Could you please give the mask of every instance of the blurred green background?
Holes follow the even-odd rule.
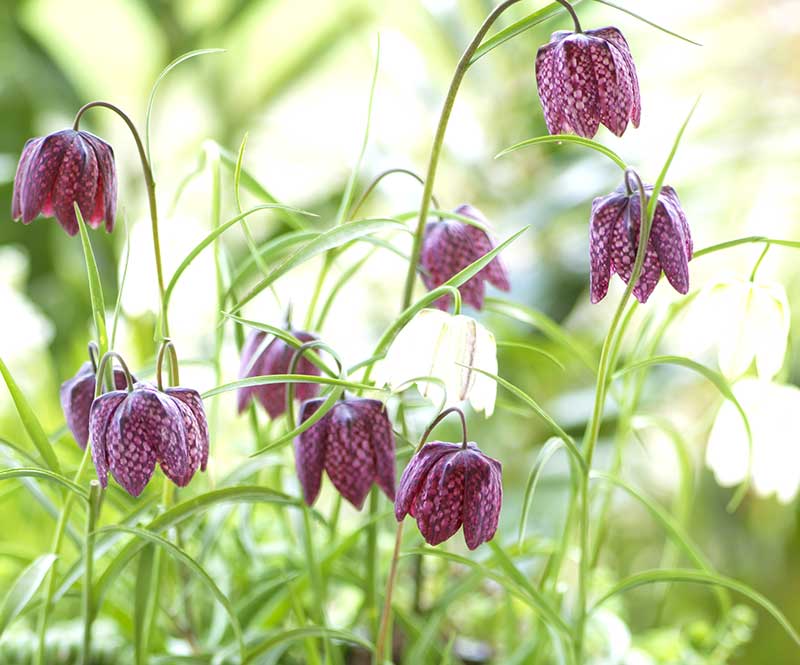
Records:
[[[233,153],[248,132],[245,166],[280,200],[320,214],[319,226],[330,224],[361,143],[378,34],[381,54],[371,133],[359,186],[385,168],[402,167],[424,173],[436,118],[459,53],[494,3],[482,0],[68,0],[2,0],[0,18],[0,351],[50,431],[62,427],[57,388],[82,362],[92,320],[80,244],[49,219],[28,226],[12,223],[9,212],[14,168],[25,139],[69,126],[79,105],[95,99],[111,100],[141,124],[151,83],[168,61],[193,48],[222,47],[226,53],[197,58],[175,70],[159,91],[153,118],[152,145],[168,274],[211,226],[208,173],[202,171],[173,203],[178,186],[198,166],[209,138]],[[656,0],[624,3],[650,19],[704,44],[692,47],[607,6],[586,0],[578,8],[585,28],[613,24],[625,32],[638,66],[643,98],[643,126],[618,139],[602,128],[597,139],[613,148],[652,182],[695,98],[703,96],[667,180],[680,193],[698,248],[745,235],[797,238],[800,206],[800,4],[794,0]],[[435,189],[445,208],[469,201],[485,211],[501,239],[527,224],[532,228],[506,253],[513,284],[511,299],[549,314],[590,345],[598,346],[621,288],[596,307],[588,306],[587,221],[591,200],[620,184],[617,168],[598,155],[571,145],[534,147],[494,161],[494,155],[512,143],[545,133],[532,67],[536,51],[552,31],[571,27],[562,15],[491,52],[470,71],[454,111]],[[749,496],[733,515],[725,510],[731,491],[718,488],[702,460],[711,420],[721,401],[714,387],[679,372],[663,372],[648,388],[642,410],[671,417],[690,445],[696,493],[688,529],[722,574],[741,579],[772,600],[800,625],[800,538],[796,505]],[[117,117],[94,109],[82,125],[113,143],[120,172],[118,231],[92,234],[109,303],[114,301],[128,229],[131,257],[117,345],[135,368],[151,363],[153,311],[157,303],[144,190],[133,143]],[[401,303],[403,261],[378,255],[337,302],[323,335],[352,364],[364,358]],[[662,639],[661,654],[686,641],[702,645],[702,623],[717,620],[713,597],[703,588],[673,587],[632,593],[616,609],[641,646]],[[520,351],[501,350],[500,373],[539,399],[568,430],[579,435],[589,413],[593,379],[575,358],[552,346],[566,370]],[[473,438],[506,464],[502,535],[513,541],[526,475],[548,431],[501,394],[500,409],[490,421],[472,418]],[[214,340],[213,264],[209,255],[188,272],[174,298],[173,336],[183,359],[207,356]],[[27,559],[48,547],[53,521],[24,493],[0,486],[0,587]],[[664,537],[642,509],[618,497],[602,561],[611,578],[660,564]],[[627,445],[625,473],[666,504],[674,498],[678,466],[664,440],[646,436]],[[754,665],[800,662],[797,648],[768,616],[760,614],[753,640],[727,662]],[[556,459],[545,478],[529,519],[528,532],[547,538],[557,533],[564,507],[564,461]],[[762,247],[746,245],[691,263],[693,289],[725,276],[747,277]],[[229,418],[226,435],[212,442],[211,480],[242,461],[252,448],[245,423]],[[420,187],[398,176],[383,183],[364,211],[377,216],[415,210]],[[477,597],[453,618],[465,635],[493,644],[502,630],[487,597]],[[800,313],[800,265],[791,250],[772,249],[759,274],[784,283],[796,313]],[[318,262],[279,282],[282,304],[292,301],[300,321]],[[529,327],[492,313],[483,317],[499,339],[549,345]],[[0,437],[24,440],[10,400],[0,388]],[[713,365],[713,352],[693,348],[691,328],[666,345]],[[277,323],[281,310],[267,294],[245,312],[252,318]],[[251,217],[251,227],[260,242],[280,230],[280,220],[268,213]],[[794,333],[782,379],[798,382],[800,373]],[[662,283],[647,309],[661,311],[678,296]],[[212,386],[213,374],[201,366],[184,372],[201,390]],[[226,241],[234,262],[248,251],[243,237],[234,232]],[[238,361],[232,343],[225,348],[226,380],[234,380]],[[231,172],[224,171],[224,211],[234,215]],[[500,21],[503,26],[537,8],[523,1]],[[800,431],[784,431],[783,446],[800,446]],[[233,396],[219,400],[221,413],[233,412]],[[686,655],[664,656],[659,662],[689,663]]]

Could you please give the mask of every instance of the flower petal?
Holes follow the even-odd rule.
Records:
[[[618,136],[622,136],[626,130],[631,113],[632,105],[632,86],[628,66],[621,52],[607,41],[600,39],[591,39],[589,50],[591,55],[597,87],[599,117],[601,123]]]
[[[400,522],[411,511],[414,500],[434,463],[444,455],[456,453],[461,448],[457,444],[435,441],[426,443],[421,450],[412,457],[402,474],[395,502],[395,518]]]
[[[22,202],[23,190],[26,184],[28,167],[31,161],[32,155],[36,153],[44,138],[40,137],[27,140],[22,151],[15,175],[13,188],[12,203],[12,219],[17,220],[22,217]]]
[[[103,488],[108,486],[107,476],[109,468],[107,440],[107,431],[117,409],[122,402],[128,395],[127,391],[114,391],[102,395],[93,401],[90,408],[89,429],[89,438],[93,462],[99,479]]]
[[[668,280],[677,291],[682,294],[688,293],[689,287],[689,277],[688,258],[686,252],[687,243],[684,234],[684,226],[678,214],[670,204],[666,204],[659,199],[655,212],[651,232],[650,243],[656,252],[662,269]]]
[[[143,491],[153,474],[157,459],[156,451],[150,445],[151,436],[154,432],[151,427],[142,427],[143,423],[129,408],[130,399],[124,399],[116,410],[107,430],[105,439],[109,469],[119,484],[132,496],[138,497]]]
[[[255,329],[250,331],[245,341],[241,354],[240,367],[238,377],[242,379],[261,375],[258,365],[258,361],[261,356],[261,349],[266,336],[265,332]],[[258,386],[253,387],[241,388],[237,390],[237,404],[238,412],[242,413],[246,408],[257,392]]]
[[[621,216],[625,210],[627,202],[627,198],[616,193],[602,198],[597,198],[593,201],[590,223],[590,284],[591,302],[596,303],[602,300],[607,294],[611,275],[612,266],[611,259],[614,230],[621,223]]]
[[[432,545],[436,545],[448,539],[456,533],[462,524],[464,507],[465,471],[464,455],[459,452],[439,458],[430,470],[421,489],[415,497],[411,512],[416,519],[418,527],[426,542]]]
[[[563,112],[563,100],[557,78],[558,74],[555,66],[557,51],[559,47],[557,42],[552,41],[538,49],[535,66],[538,92],[549,134],[568,133],[571,128],[564,117]]]
[[[64,130],[50,135],[41,140],[31,154],[22,185],[21,200],[22,223],[29,224],[38,214],[52,215],[51,195],[65,153],[72,140],[73,134],[72,130]]]
[[[329,413],[325,459],[325,469],[334,485],[343,497],[360,510],[376,476],[375,458],[372,447],[370,426],[347,401],[337,404]]]
[[[507,270],[499,255],[478,273],[477,277],[481,277],[491,283],[496,287],[504,291],[510,291],[510,282]],[[485,230],[466,223],[465,229],[472,243],[474,255],[479,259],[494,249],[495,243]],[[455,210],[455,213],[474,219],[485,227],[489,227],[489,222],[478,209],[468,204],[463,204]]]
[[[117,176],[113,150],[110,145],[98,137],[88,132],[80,131],[82,138],[91,146],[95,153],[99,169],[99,178],[94,211],[89,222],[96,227],[104,219],[107,232],[112,232],[114,225],[117,200]]]
[[[641,103],[640,88],[637,74],[630,48],[623,34],[616,27],[606,27],[604,28],[586,31],[590,35],[602,38],[611,43],[619,52],[626,64],[631,83],[632,102],[630,118],[634,126],[638,128],[640,124],[641,114]]]
[[[556,52],[555,68],[557,75],[558,98],[563,105],[562,114],[576,134],[586,138],[594,137],[599,127],[600,118],[596,77],[594,73],[592,50],[592,39],[582,34],[574,34],[562,40]]]
[[[385,405],[379,400],[362,398],[364,399],[351,399],[346,402],[359,414],[359,418],[370,434],[370,445],[374,456],[375,476],[374,480],[390,500],[394,501],[396,493],[395,464],[395,439],[391,424],[387,414]]]
[[[185,404],[190,410],[195,419],[198,429],[196,442],[199,453],[199,464],[202,471],[206,470],[209,452],[209,433],[208,424],[202,398],[197,391],[189,388],[173,387],[166,390],[167,394]]]
[[[470,446],[468,450],[457,453],[464,458],[465,474],[464,503],[463,521],[465,541],[469,549],[474,550],[482,543],[492,539],[497,528],[502,500],[502,488],[500,482],[499,462],[485,456],[475,447]]]
[[[78,233],[78,225],[73,203],[77,203],[85,220],[91,220],[95,207],[95,199],[97,190],[99,171],[95,152],[82,138],[78,132],[73,132],[72,140],[68,145],[63,157],[58,173],[53,185],[51,201],[54,215],[64,229],[72,236]]]
[[[640,204],[638,195],[634,194],[629,201],[619,223],[614,227],[612,239],[611,258],[613,268],[626,284],[630,281],[638,247],[640,218],[639,214]],[[657,254],[651,243],[648,243],[641,273],[638,281],[633,290],[634,296],[642,303],[646,302],[655,288],[660,278],[661,268]]]
[[[294,444],[296,469],[305,500],[309,506],[313,504],[319,494],[323,469],[325,462],[325,455],[329,412],[319,421],[296,438]],[[322,398],[305,401],[300,408],[299,423],[303,423],[317,411],[324,401]]]

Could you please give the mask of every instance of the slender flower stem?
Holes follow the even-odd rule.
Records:
[[[94,617],[94,603],[92,587],[95,530],[101,508],[103,493],[100,484],[97,480],[91,480],[90,487],[86,525],[84,549],[84,584],[82,598],[84,621],[83,648],[83,665],[91,665],[91,651],[92,625]]]
[[[375,660],[374,665],[383,665],[391,615],[391,606],[394,586],[396,578],[400,549],[402,542],[403,522],[400,522],[397,528],[394,549],[387,583],[383,610],[375,650]]]
[[[583,31],[576,12],[572,4],[564,0],[555,0],[558,2],[563,6],[564,6],[570,15],[573,21],[576,33],[582,33]]]
[[[630,179],[634,180],[639,196],[639,205],[640,227],[636,258],[629,281],[617,308],[602,347],[597,376],[594,407],[585,444],[584,454],[586,469],[580,480],[580,558],[578,586],[578,615],[575,640],[576,659],[579,664],[583,662],[584,637],[587,614],[588,581],[590,560],[589,551],[589,527],[590,509],[589,482],[593,455],[599,436],[610,377],[612,351],[614,345],[616,331],[623,317],[627,303],[640,277],[649,241],[652,223],[652,218],[647,212],[647,196],[640,178],[633,170],[627,169],[624,182],[631,192]]]
[[[95,107],[100,107],[108,109],[116,113],[127,125],[135,141],[140,159],[147,192],[151,222],[154,252],[158,283],[161,300],[161,331],[164,337],[169,336],[168,320],[165,302],[165,284],[161,257],[156,196],[155,191],[155,181],[150,163],[138,130],[129,116],[118,107],[110,103],[102,101],[93,101],[80,108],[76,114],[73,125],[74,130],[78,131],[81,118],[86,111]]]
[[[491,12],[466,48],[457,65],[442,109],[431,151],[420,208],[403,295],[403,310],[411,304],[418,265],[420,258],[423,234],[430,208],[437,169],[447,127],[460,86],[469,67],[472,57],[493,24],[506,10],[521,0],[505,0]]]

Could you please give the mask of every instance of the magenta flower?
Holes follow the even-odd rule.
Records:
[[[246,341],[242,350],[239,379],[260,376],[287,374],[295,349],[281,338],[275,337],[265,346],[267,332],[252,330]],[[273,420],[287,411],[285,382],[242,388],[238,390],[238,410],[240,414],[245,410],[252,399],[256,398]],[[299,400],[305,400],[317,396],[319,389],[318,384],[312,383],[295,384],[296,395]],[[300,357],[294,373],[312,376],[320,376],[320,369],[305,357]],[[290,334],[302,343],[318,339],[313,335],[303,331],[288,330]]]
[[[550,42],[539,49],[536,60],[536,74],[538,89],[548,130],[551,134],[574,133],[586,138],[593,138],[601,123],[618,136],[622,136],[630,120],[636,128],[640,125],[641,105],[638,78],[629,47],[622,33],[613,26],[582,32],[560,31],[553,33]]]
[[[76,201],[86,223],[93,228],[98,228],[104,219],[107,232],[113,231],[116,208],[117,180],[113,150],[110,145],[88,132],[67,129],[42,137],[31,139],[24,146],[15,177],[12,204],[12,216],[14,220],[22,219],[23,224],[29,224],[40,214],[47,217],[55,217],[67,233],[74,236],[79,230],[74,208]]]
[[[377,400],[362,398],[348,398],[339,402],[317,422],[295,439],[296,467],[306,503],[311,506],[319,494],[323,469],[344,498],[360,510],[374,481],[392,501],[395,497],[395,441],[393,431],[383,403]],[[301,407],[299,423],[304,422],[316,412],[324,400],[316,398],[304,402]]]
[[[60,401],[67,425],[80,447],[85,450],[89,436],[89,422],[90,410],[95,394],[95,369],[93,363],[87,361],[81,367],[76,375],[63,383],[60,389]],[[115,389],[124,390],[126,386],[126,380],[124,372],[119,369],[114,369],[114,375]]]
[[[640,196],[637,184],[620,186],[614,193],[593,200],[590,229],[591,301],[596,304],[606,296],[611,274],[616,272],[627,284],[630,279],[638,247],[640,220]],[[633,293],[640,302],[645,303],[655,288],[663,271],[671,285],[682,295],[689,291],[689,275],[688,262],[692,259],[693,246],[688,223],[675,190],[665,185],[659,194],[642,271]],[[647,200],[652,196],[653,186],[644,186]]]
[[[123,390],[106,393],[94,400],[90,413],[89,430],[93,459],[98,476],[103,487],[107,487],[107,475],[109,471],[121,486],[134,497],[139,496],[149,481],[158,462],[166,476],[178,486],[187,486],[198,468],[205,471],[208,458],[209,436],[207,423],[201,397],[196,391],[181,387],[169,388],[162,392],[153,385],[139,382],[135,384],[130,392]]]
[[[436,545],[452,537],[463,524],[464,539],[469,549],[473,550],[483,543],[492,539],[497,529],[502,502],[501,463],[483,454],[473,441],[465,445],[435,441],[426,444],[414,456],[402,474],[395,504],[395,518],[401,522],[408,513],[416,519],[419,530],[428,544]]]
[[[426,224],[420,259],[423,282],[428,289],[432,290],[442,285],[452,277],[491,251],[496,246],[486,231],[473,225],[456,220],[444,220]],[[498,255],[483,269],[459,288],[464,301],[478,310],[482,309],[485,290],[484,282],[487,281],[505,292],[511,289],[507,271]],[[457,214],[473,219],[484,227],[488,226],[488,222],[479,210],[465,203],[454,211]],[[447,310],[450,305],[451,296],[443,296],[436,301],[435,306],[442,310]]]

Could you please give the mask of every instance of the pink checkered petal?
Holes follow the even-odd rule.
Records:
[[[562,111],[563,106],[559,97],[559,90],[557,84],[557,75],[555,63],[558,46],[556,41],[542,46],[538,51],[535,66],[538,92],[549,134],[557,134],[570,132],[572,128],[568,125]]]
[[[631,85],[631,105],[630,118],[634,127],[639,127],[641,116],[641,98],[638,77],[630,48],[623,34],[616,27],[607,27],[586,31],[586,34],[604,39],[614,46],[622,58],[626,65],[628,77]]]
[[[671,186],[663,186],[661,190],[660,201],[662,203],[670,209],[670,213],[673,217],[677,216],[679,220],[685,243],[685,251],[687,260],[691,260],[693,256],[693,242],[687,219],[676,191]]]
[[[452,454],[459,450],[460,446],[452,443],[433,441],[425,444],[422,449],[413,456],[404,470],[399,483],[395,504],[395,516],[397,521],[401,521],[412,511],[414,500],[421,488],[431,468],[442,456]]]
[[[372,446],[370,426],[346,400],[337,404],[331,411],[329,415],[325,461],[325,470],[336,488],[353,506],[360,510],[376,476],[375,458]]]
[[[657,253],[660,266],[671,285],[681,294],[689,293],[689,274],[688,259],[686,250],[687,246],[683,225],[679,216],[672,206],[660,198],[655,213],[651,233],[651,243]]]
[[[347,402],[357,413],[370,435],[370,445],[374,457],[375,475],[374,480],[388,498],[394,502],[396,493],[395,476],[395,439],[391,424],[385,406],[381,401],[372,399],[351,399]]]
[[[465,473],[464,506],[463,524],[465,541],[469,549],[474,550],[482,543],[492,539],[497,529],[502,501],[502,493],[500,463],[482,454],[474,444],[470,444],[470,448],[457,454],[463,457]]]
[[[95,205],[91,217],[86,220],[95,228],[104,220],[107,232],[113,231],[116,213],[117,195],[117,179],[113,149],[110,145],[98,137],[88,132],[82,131],[79,133],[83,139],[93,150],[97,159],[99,173],[99,177],[95,199]]]
[[[630,198],[625,214],[621,215],[621,220],[614,229],[611,254],[612,266],[626,284],[630,281],[638,247],[640,220],[640,209],[639,196],[636,192]],[[643,304],[647,301],[654,290],[660,278],[661,268],[656,252],[651,243],[648,244],[642,269],[638,282],[633,290],[634,296]]]
[[[28,224],[41,213],[47,216],[53,215],[51,196],[66,150],[71,143],[74,132],[70,130],[63,130],[38,140],[29,157],[25,171],[24,178],[21,177],[20,197],[22,220],[24,224]]]
[[[319,494],[323,470],[325,465],[325,454],[327,442],[327,433],[329,412],[320,420],[296,438],[294,444],[296,468],[305,501],[309,506],[313,504]],[[317,411],[324,401],[322,398],[308,400],[300,406],[299,423],[303,423]]]
[[[603,299],[607,293],[611,274],[611,254],[614,230],[620,223],[620,219],[626,208],[627,198],[619,194],[613,194],[606,197],[598,198],[593,201],[590,223],[590,284],[591,302],[596,303]]]
[[[205,471],[207,466],[209,451],[209,432],[207,419],[202,399],[199,393],[195,390],[187,388],[174,387],[166,389],[166,394],[182,403],[189,408],[197,426],[196,445],[198,456],[200,470]]]
[[[266,336],[265,332],[255,329],[250,331],[246,339],[242,350],[238,377],[241,379],[262,375],[260,371],[260,365],[258,361],[262,354],[255,355],[261,346]],[[256,394],[258,387],[248,387],[246,388],[240,388],[237,392],[237,402],[238,412],[242,413],[247,407]]]
[[[40,145],[45,139],[40,137],[40,138],[29,139],[25,144],[22,151],[15,175],[13,187],[12,202],[12,219],[17,220],[23,216],[22,205],[22,194],[24,185],[27,180],[27,174],[28,168],[32,155],[36,153]]]
[[[465,463],[464,455],[457,452],[439,458],[429,471],[422,487],[415,497],[412,507],[412,514],[416,519],[418,527],[426,542],[432,545],[437,545],[453,536],[461,526],[463,521],[465,480]]]
[[[499,255],[498,255],[484,268],[479,272],[477,276],[491,283],[496,287],[504,291],[510,290],[510,282],[507,270]],[[483,229],[467,224],[465,229],[471,240],[475,256],[479,258],[484,256],[495,248],[495,242]],[[464,204],[455,210],[456,213],[474,219],[485,227],[489,228],[489,222],[478,209],[468,204]]]
[[[84,141],[79,132],[74,132],[65,152],[52,191],[51,200],[54,216],[70,236],[78,233],[78,225],[73,203],[78,204],[82,215],[87,222],[92,219],[95,208],[99,176],[99,171],[96,154],[90,145]],[[96,220],[94,226],[98,224],[100,220]]]
[[[143,491],[153,474],[157,459],[157,453],[149,444],[153,437],[152,424],[141,419],[140,414],[130,409],[130,398],[121,401],[106,431],[106,444],[109,469],[117,482],[132,496],[138,497]]]
[[[593,39],[589,49],[593,64],[597,87],[599,116],[600,122],[618,136],[622,136],[626,129],[630,118],[633,101],[632,86],[629,70],[623,56],[616,47],[601,39]]]
[[[592,39],[580,34],[574,34],[562,40],[557,47],[555,61],[557,100],[563,106],[562,113],[568,124],[576,134],[586,138],[592,138],[597,132],[600,120],[598,92],[591,49]]]
[[[107,431],[116,411],[128,394],[126,391],[113,391],[100,396],[91,403],[88,432],[93,462],[102,487],[107,487],[107,476],[109,468],[107,438]]]

